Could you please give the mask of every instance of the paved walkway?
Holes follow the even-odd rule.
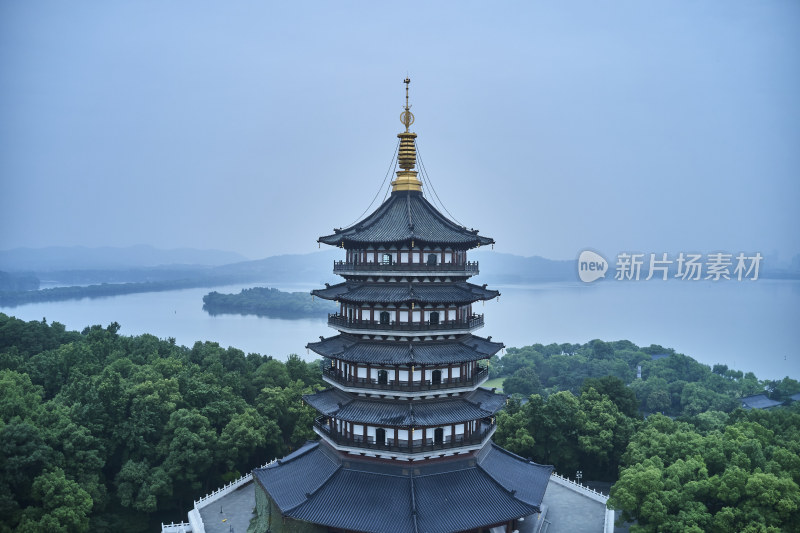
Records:
[[[545,519],[549,524],[541,531],[548,533],[603,533],[605,520],[605,505],[590,498],[576,491],[555,483],[551,480],[547,487],[543,501],[547,508]]]
[[[252,481],[245,485],[200,509],[200,514],[203,521],[206,533],[246,533],[250,521],[254,515],[255,501],[254,485]]]

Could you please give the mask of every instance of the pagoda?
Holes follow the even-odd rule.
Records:
[[[253,471],[256,496],[256,531],[425,533],[502,531],[513,532],[523,518],[538,515],[553,467],[536,464],[498,447],[490,441],[496,429],[495,414],[505,405],[506,397],[480,386],[488,379],[487,360],[503,348],[503,344],[473,333],[484,325],[484,316],[473,309],[474,303],[499,297],[499,292],[468,282],[480,270],[477,262],[467,260],[468,251],[495,241],[444,217],[426,198],[416,169],[416,134],[408,130],[415,120],[408,103],[408,83],[406,78],[406,103],[401,118],[406,130],[399,134],[398,168],[390,196],[376,210],[354,225],[319,238],[318,242],[344,249],[344,260],[334,261],[333,270],[344,282],[312,291],[312,295],[337,302],[339,311],[328,316],[328,325],[339,333],[306,346],[324,358],[323,378],[330,387],[303,399],[320,413],[313,426],[319,438],[277,462]]]

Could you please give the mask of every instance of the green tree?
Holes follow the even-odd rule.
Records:
[[[507,394],[518,394],[524,397],[528,397],[532,394],[537,394],[541,393],[541,384],[535,371],[530,367],[523,367],[518,370],[512,375],[504,380],[503,385],[503,391]]]
[[[92,498],[76,483],[66,478],[64,472],[59,467],[35,477],[31,493],[34,500],[38,505],[27,507],[23,512],[17,531],[27,533],[38,533],[44,531],[76,533],[87,531],[89,526],[89,516],[92,506]]]
[[[624,381],[616,376],[609,375],[598,378],[588,378],[582,383],[581,392],[585,392],[591,388],[595,389],[599,393],[608,397],[625,416],[634,418],[639,416],[639,403],[637,399],[636,394],[631,388],[627,387]]]
[[[159,498],[163,499],[172,495],[172,485],[168,474],[162,467],[151,467],[146,460],[138,461],[128,460],[123,466],[115,478],[116,494],[122,506],[128,508],[145,513],[153,513],[159,509]]]

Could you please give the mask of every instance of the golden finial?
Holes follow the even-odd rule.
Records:
[[[409,131],[410,126],[414,123],[414,115],[410,112],[409,97],[409,90],[410,78],[406,77],[404,81],[406,85],[406,100],[404,110],[400,116],[401,121],[405,126],[405,132],[397,135],[401,139],[398,156],[398,164],[402,170],[397,172],[397,179],[392,182],[392,191],[422,191],[422,184],[417,177],[417,172],[413,170],[416,164],[416,155],[415,142],[416,134]]]

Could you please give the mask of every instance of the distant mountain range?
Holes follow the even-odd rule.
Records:
[[[233,283],[308,283],[320,285],[326,282],[337,283],[342,279],[332,273],[333,261],[343,259],[343,250],[329,249],[306,254],[287,254],[255,260],[244,260],[243,256],[232,252],[189,249],[160,250],[150,246],[135,246],[126,248],[110,248],[61,247],[0,251],[0,270],[11,273],[1,290],[19,290],[23,282],[31,288],[31,278],[40,280],[43,286],[62,285],[89,285],[103,283],[158,283],[180,281],[185,286],[187,282],[194,286],[209,286]],[[480,249],[470,252],[470,259],[479,261],[481,274],[478,279],[480,283],[499,284],[520,284],[544,282],[578,282],[576,260],[552,260],[536,256],[528,257]],[[761,278],[799,278],[800,272],[765,268],[761,269]],[[611,262],[606,280],[613,279],[615,265]]]

